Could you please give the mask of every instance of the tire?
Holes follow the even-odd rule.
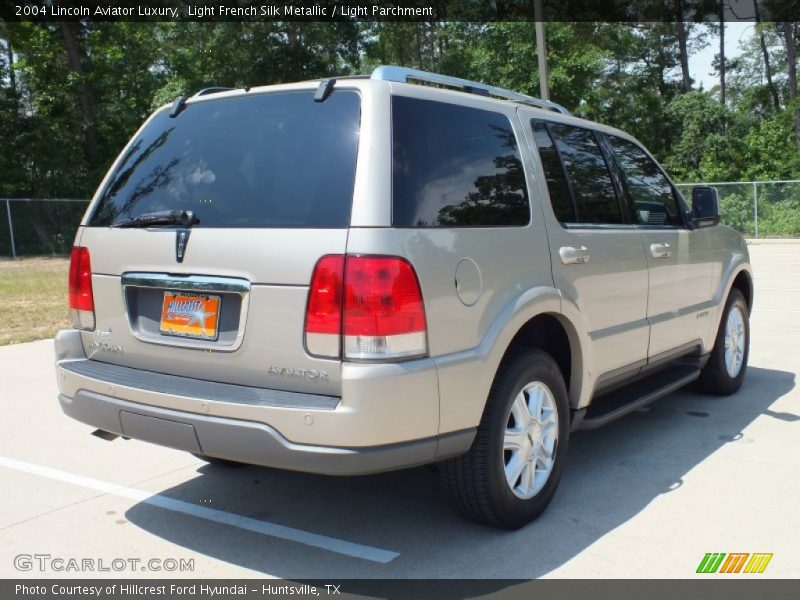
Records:
[[[486,408],[471,448],[467,453],[440,464],[440,475],[456,511],[464,517],[478,523],[505,529],[517,529],[529,523],[543,512],[553,497],[565,463],[569,437],[569,411],[566,385],[558,366],[550,355],[540,350],[531,350],[508,358],[500,367],[488,397]],[[518,423],[513,413],[531,415],[519,411],[538,405],[539,397],[547,411],[532,411],[541,415],[542,429],[530,424],[530,437]],[[511,470],[511,460],[535,465],[533,478],[526,479],[531,485],[526,488],[523,469],[514,491],[507,480],[506,469]],[[553,458],[548,477],[546,464],[540,469],[539,458],[547,463],[546,455],[540,450],[540,457],[528,458],[531,440],[541,440],[542,446],[551,445]],[[519,440],[519,450],[508,450],[507,445],[514,440]],[[521,428],[520,438],[507,439],[507,435],[515,434]],[[516,405],[516,398],[521,395],[527,400]]]
[[[238,462],[225,459],[198,454],[193,453],[193,456],[206,462],[214,466],[230,468],[239,468],[247,465],[244,463]]]
[[[749,354],[750,331],[749,322],[749,313],[747,303],[740,290],[733,288],[727,300],[715,341],[711,354],[697,381],[696,388],[700,391],[711,395],[725,396],[733,394],[741,387],[746,371]],[[739,357],[738,370],[735,363],[730,363],[731,354],[726,354],[726,342],[738,348],[734,354]],[[737,329],[744,337],[741,345],[736,344],[736,333]]]

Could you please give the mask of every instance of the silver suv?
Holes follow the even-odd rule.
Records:
[[[209,89],[156,111],[133,137],[102,182],[77,233],[71,264],[69,302],[74,327],[57,334],[56,355],[60,404],[67,415],[92,426],[101,438],[130,437],[188,451],[217,464],[245,463],[324,474],[355,475],[435,463],[457,510],[469,519],[503,528],[521,527],[545,510],[561,477],[572,431],[598,427],[693,381],[703,391],[726,396],[740,388],[747,362],[753,287],[747,247],[739,234],[720,223],[715,189],[695,187],[689,207],[651,155],[632,137],[615,129],[576,118],[556,104],[479,83],[396,67],[380,67],[371,75],[238,90]]]

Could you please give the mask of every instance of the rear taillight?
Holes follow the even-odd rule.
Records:
[[[427,349],[425,313],[420,288],[413,267],[404,259],[397,257],[372,257],[348,256],[345,265],[345,284],[343,324],[344,354],[346,358],[371,359],[406,357],[425,354]]]
[[[309,291],[307,307],[305,333],[307,350],[314,355],[336,357],[340,356],[340,337],[341,333],[344,255],[328,255],[321,258],[315,267]]]
[[[424,306],[419,284],[413,268],[407,260],[397,257],[351,256],[329,255],[322,258],[315,268],[309,292],[306,322],[306,347],[311,354],[329,357],[339,357],[343,348],[344,358],[368,360],[406,358],[424,355],[427,351],[427,338]]]
[[[75,247],[72,249],[69,276],[69,285],[68,300],[72,325],[75,329],[91,330],[95,329],[95,321],[91,275],[91,268],[89,250],[85,247]]]

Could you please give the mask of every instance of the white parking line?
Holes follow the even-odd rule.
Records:
[[[194,504],[141,490],[70,473],[56,469],[2,456],[0,456],[0,466],[70,484],[133,500],[174,512],[185,514],[257,533],[306,545],[353,557],[384,564],[390,562],[400,555],[396,552],[351,542],[294,528],[259,520],[216,509],[194,505]]]

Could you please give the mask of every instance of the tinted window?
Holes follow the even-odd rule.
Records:
[[[176,118],[169,118],[169,110],[160,112],[136,138],[113,175],[91,220],[90,225],[106,226],[117,220],[155,211],[171,209],[192,210],[199,219],[198,227],[274,227],[343,228],[348,226],[353,192],[360,113],[360,98],[355,92],[334,92],[324,103],[313,102],[313,92],[265,94],[213,100],[188,105]]]
[[[498,113],[442,103],[395,96],[392,100],[393,128],[393,224],[399,227],[448,227],[525,226],[531,218],[523,169],[516,140],[508,118]]]
[[[681,224],[676,201],[671,185],[656,163],[637,145],[627,140],[613,136],[606,137],[613,150],[616,159],[625,177],[627,191],[634,206],[639,223],[653,225],[676,225]]]
[[[534,136],[542,164],[552,206],[556,218],[561,222],[575,222],[576,218],[571,195],[564,171],[554,144],[545,123],[540,121],[532,121]]]
[[[551,123],[549,126],[570,181],[576,204],[578,221],[582,223],[622,223],[623,219],[613,183],[601,149],[593,133],[587,129]]]

